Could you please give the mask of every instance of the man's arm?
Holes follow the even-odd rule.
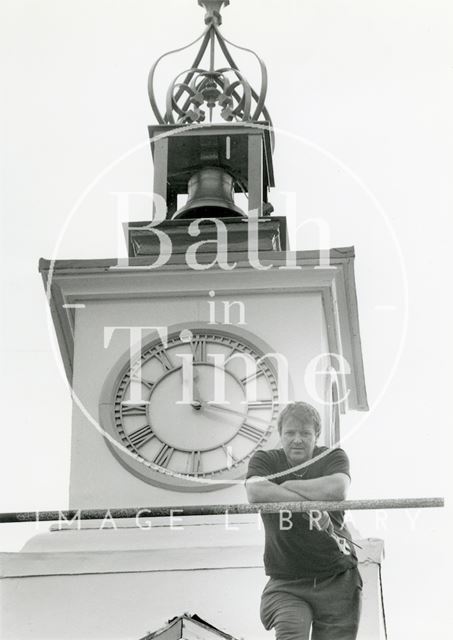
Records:
[[[291,502],[300,501],[301,499],[300,495],[295,491],[283,486],[285,483],[278,485],[264,478],[258,476],[254,476],[247,479],[245,484],[248,499],[250,503],[279,502]]]
[[[313,479],[289,480],[282,483],[279,488],[288,490],[298,495],[298,500],[323,500],[342,501],[346,498],[350,483],[350,479],[348,475],[344,473],[334,473],[334,474]]]

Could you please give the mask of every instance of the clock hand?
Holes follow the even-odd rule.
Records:
[[[247,418],[250,420],[255,421],[269,427],[269,420],[265,420],[260,418],[248,415],[250,414],[240,412],[234,409],[229,408],[219,404],[208,402],[202,402],[202,407],[206,409],[211,409],[218,410],[233,414],[243,418]]]
[[[202,408],[203,402],[201,399],[198,384],[199,375],[196,371],[194,367],[192,367],[192,377],[193,401],[191,404],[194,409],[199,410]]]
[[[183,402],[191,405],[194,409],[199,410],[201,409],[203,402],[200,396],[200,392],[198,386],[198,381],[199,375],[194,366],[193,367],[193,360],[189,369],[184,364],[180,369],[182,375],[183,395]]]

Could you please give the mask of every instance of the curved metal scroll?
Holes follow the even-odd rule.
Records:
[[[265,106],[265,100],[267,92],[267,71],[264,63],[253,50],[235,44],[225,39],[214,20],[206,28],[200,36],[189,44],[165,53],[158,58],[151,68],[148,80],[148,90],[151,107],[159,124],[181,124],[202,123],[208,116],[211,123],[215,115],[226,121],[257,122],[260,117],[269,122],[273,149],[274,141],[271,118]],[[166,57],[185,50],[202,40],[192,65],[177,75],[170,84],[167,91],[164,114],[159,108],[154,90],[154,79],[157,66]],[[258,62],[261,76],[260,92],[255,91],[239,68],[228,49],[227,44],[253,55]],[[216,68],[215,60],[216,43],[229,65]],[[201,64],[207,50],[209,44],[209,65],[207,69]]]

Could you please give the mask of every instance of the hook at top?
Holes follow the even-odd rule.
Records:
[[[211,24],[213,23],[219,27],[222,23],[222,18],[220,13],[221,7],[229,5],[229,0],[198,0],[198,4],[206,9],[205,19],[205,24]]]

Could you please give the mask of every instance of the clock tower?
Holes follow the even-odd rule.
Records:
[[[205,26],[194,62],[169,82],[163,107],[158,104],[155,84],[156,70],[169,54],[163,54],[151,68],[148,87],[151,106],[158,124],[148,127],[154,164],[153,216],[149,222],[124,221],[128,258],[82,261],[41,261],[40,268],[50,302],[61,353],[74,396],[70,494],[70,508],[87,508],[200,503],[245,501],[243,482],[249,458],[259,448],[274,448],[278,442],[276,419],[280,408],[293,400],[306,400],[317,406],[324,420],[323,443],[332,446],[340,441],[340,412],[367,409],[358,321],[352,248],[333,249],[329,252],[290,252],[284,215],[274,215],[269,198],[274,182],[272,155],[275,141],[271,118],[266,108],[267,76],[265,65],[255,54],[261,74],[255,89],[238,67],[220,29],[220,8],[229,2],[204,0]],[[127,211],[130,193],[121,193],[121,206]]]
[[[282,407],[295,400],[306,400],[317,407],[323,419],[322,444],[335,447],[341,440],[340,415],[350,410],[367,410],[354,273],[354,248],[291,252],[285,218],[272,208],[274,130],[265,103],[268,77],[263,62],[255,55],[261,77],[255,87],[235,63],[232,44],[221,35],[221,12],[229,0],[198,0],[205,11],[205,25],[194,60],[169,82],[163,106],[159,104],[155,84],[156,68],[169,54],[162,55],[149,74],[149,99],[157,123],[148,127],[154,174],[149,222],[123,221],[128,258],[40,261],[40,270],[48,297],[65,372],[72,389],[73,403],[69,507],[75,509],[199,505],[245,503],[244,477],[249,459],[256,450],[278,447],[277,416]],[[71,600],[73,607],[59,620],[59,638],[69,637],[76,624],[79,637],[89,637],[94,616],[107,636],[130,637],[188,610],[198,611],[201,597],[206,617],[237,636],[259,637],[258,603],[262,580],[262,535],[255,516],[226,522],[217,516],[178,518],[169,521],[71,522],[29,542],[10,569],[28,607],[27,615],[11,619],[11,628],[30,637],[45,637],[49,619],[33,598],[38,579],[46,598]],[[368,637],[380,638],[377,571],[370,565],[363,571],[368,591],[363,625]],[[132,594],[134,619],[121,636],[123,611],[117,605],[126,592]],[[230,623],[245,597],[251,608],[239,629]],[[379,567],[381,546],[374,542],[366,551]],[[97,612],[88,614],[87,592],[94,594]],[[118,205],[127,211],[130,194],[122,194]]]

